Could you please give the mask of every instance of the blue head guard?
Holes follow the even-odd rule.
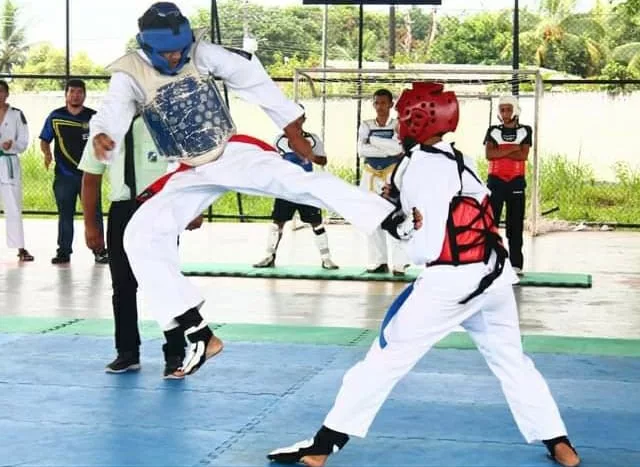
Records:
[[[148,9],[138,21],[139,32],[136,37],[138,44],[151,61],[152,65],[163,74],[176,75],[188,61],[190,48],[195,39],[188,20],[180,11],[176,5],[170,2],[157,2]],[[171,68],[168,61],[160,54],[175,51],[181,51],[181,60],[175,68]]]

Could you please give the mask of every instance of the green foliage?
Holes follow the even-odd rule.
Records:
[[[520,57],[522,65],[540,66],[584,77],[594,77],[611,74],[611,67],[604,71],[613,60],[630,66],[630,73],[640,70],[640,57],[633,42],[640,43],[640,0],[611,1],[597,0],[591,12],[575,13],[576,0],[542,0],[538,11],[520,9]],[[508,65],[512,59],[512,10],[482,11],[461,15],[444,14],[414,7],[396,9],[396,54],[393,61],[397,64],[434,63]],[[307,6],[269,7],[237,0],[224,0],[219,5],[222,44],[241,47],[245,33],[258,41],[258,56],[269,70],[277,71],[277,76],[292,76],[292,68],[288,63],[321,63],[323,8]],[[328,9],[327,55],[329,60],[356,61],[358,45],[358,7],[335,5]],[[387,11],[365,11],[363,39],[363,57],[365,61],[388,61],[389,19]],[[201,8],[190,19],[194,28],[210,28],[209,9]],[[136,47],[132,38],[127,44],[127,51]]]
[[[53,166],[47,171],[44,167],[43,156],[37,144],[32,144],[20,157],[23,186],[23,210],[27,211],[50,212],[57,212],[57,209],[53,193],[53,177],[54,173]],[[110,186],[109,188],[108,177],[103,178],[103,185],[102,189],[103,195],[103,210],[106,212],[109,206],[108,197]],[[77,212],[81,212],[81,206],[79,202],[76,207]]]
[[[2,16],[0,19],[0,72],[7,73],[11,72],[15,66],[22,65],[25,61],[28,48],[26,44],[25,32],[24,28],[20,28],[17,26],[19,22],[19,8],[10,0],[5,0],[2,10]]]
[[[442,18],[438,26],[438,32],[429,53],[429,61],[435,63],[456,63],[463,64],[472,63],[492,65],[510,63],[510,58],[506,59],[501,52],[510,44],[512,32],[512,24],[508,14],[504,12],[483,12],[465,18],[449,17]]]
[[[543,158],[540,173],[540,198],[542,211],[556,206],[560,208],[551,217],[571,221],[587,221],[611,223],[638,223],[640,219],[640,172],[634,170],[624,163],[615,163],[616,179],[612,182],[599,181],[595,179],[593,171],[590,166],[567,160],[565,156],[556,155],[551,157]]]
[[[61,49],[56,49],[51,43],[44,43],[37,46],[30,48],[24,66],[16,67],[15,72],[21,74],[45,75],[50,74],[65,74],[65,52]],[[105,75],[105,68],[92,62],[87,53],[82,51],[73,55],[71,63],[71,73],[79,75]],[[15,88],[24,91],[48,91],[64,89],[64,80],[33,78],[35,79],[23,79],[15,80]],[[108,82],[99,80],[86,80],[87,88],[93,90],[99,90],[106,89]]]

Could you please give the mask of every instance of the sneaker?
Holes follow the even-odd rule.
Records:
[[[327,258],[322,260],[322,268],[325,269],[330,270],[334,270],[339,269],[339,266],[334,263],[330,258]]]
[[[55,257],[51,259],[51,263],[57,265],[62,264],[66,264],[70,262],[70,257],[71,256],[58,253],[57,253]]]
[[[163,378],[167,380],[180,380],[185,378],[185,374],[182,370],[183,358],[179,356],[166,356],[165,359],[165,365]]]
[[[258,268],[271,268],[275,267],[275,256],[273,253],[257,263],[254,264],[253,267]]]
[[[377,265],[367,268],[366,271],[368,273],[388,273],[389,271],[388,265],[385,263]]]
[[[123,373],[129,371],[136,371],[140,370],[141,366],[139,362],[139,354],[134,352],[128,351],[130,352],[119,352],[115,360],[114,360],[105,367],[105,372],[115,374]]]
[[[514,272],[519,276],[523,276],[524,274],[522,268],[518,267],[513,267]]]
[[[98,264],[108,264],[109,262],[109,258],[108,253],[106,249],[104,249],[100,251],[95,251],[94,254],[95,263]]]

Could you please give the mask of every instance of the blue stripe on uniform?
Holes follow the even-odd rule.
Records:
[[[387,341],[384,337],[384,330],[394,316],[395,316],[412,292],[414,287],[414,283],[410,283],[398,296],[389,307],[381,326],[379,341],[380,339],[380,347],[384,349],[387,345]]]

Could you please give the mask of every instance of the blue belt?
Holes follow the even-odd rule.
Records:
[[[0,157],[6,157],[6,162],[8,169],[9,174],[9,178],[12,179],[14,178],[14,173],[13,166],[12,162],[10,158],[12,156],[16,156],[16,154],[9,154],[4,152],[0,150]]]
[[[398,162],[400,158],[398,157],[365,157],[365,163],[369,165],[373,168],[377,170],[381,170],[386,168]]]

